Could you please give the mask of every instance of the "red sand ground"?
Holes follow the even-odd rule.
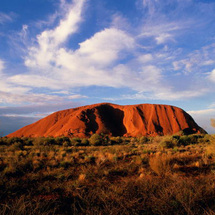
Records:
[[[145,135],[150,136],[174,134],[180,131],[185,131],[189,133],[207,133],[197,125],[190,115],[181,109],[173,106],[165,105],[146,104],[134,105],[127,105],[123,106],[109,103],[102,103],[75,108],[56,112],[34,123],[24,127],[8,135],[8,137],[30,137],[51,136],[55,137],[60,136],[74,136],[83,137],[88,136],[94,133],[104,133],[116,136],[138,136]]]

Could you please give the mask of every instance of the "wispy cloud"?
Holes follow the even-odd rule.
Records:
[[[160,88],[159,92],[157,88],[152,89],[149,88],[147,92],[147,90],[141,91],[137,93],[131,94],[126,94],[119,97],[103,98],[106,100],[114,101],[119,100],[157,100],[176,101],[182,101],[188,99],[190,99],[204,95],[207,91],[206,89],[201,89],[200,91],[190,90],[178,91],[174,91],[170,89],[165,89]]]
[[[4,61],[0,59],[0,76],[2,74],[4,67]]]
[[[0,107],[0,116],[7,116],[11,115],[22,116],[28,116],[30,113],[32,118],[33,115],[34,116],[38,117],[38,114],[41,114],[46,113],[46,115],[54,111],[58,110],[62,110],[76,107],[81,105],[83,103],[79,102],[71,102],[73,101],[67,102],[69,101],[65,102],[56,101],[56,102],[51,104],[51,105],[44,102],[43,104],[37,104],[31,105],[33,104],[28,105],[12,106],[14,107],[8,106]]]
[[[143,7],[144,17],[141,25],[140,26],[140,32],[138,36],[140,38],[148,38],[152,39],[157,43],[153,46],[171,43],[178,43],[177,39],[186,31],[190,28],[193,28],[195,21],[190,17],[186,11],[190,6],[190,0],[181,1],[175,0],[140,0],[138,5]]]
[[[215,45],[213,42],[212,44],[202,47],[198,50],[196,50],[188,54],[184,59],[176,61],[173,62],[174,70],[179,70],[182,72],[187,73],[191,72],[202,71],[202,69],[200,71],[200,68],[207,68],[206,66],[215,65],[215,61],[213,57],[215,53]]]
[[[196,115],[208,115],[215,114],[215,108],[211,108],[211,109],[198,110],[192,111],[188,111],[189,114]]]
[[[44,94],[25,93],[21,93],[17,94],[13,92],[4,92],[0,91],[0,103],[13,104],[31,103],[44,103],[44,101],[47,102],[55,102],[62,101],[65,99],[59,96]]]
[[[154,23],[154,21],[150,20],[148,23],[143,26],[141,34],[137,37],[150,37],[154,38],[154,39],[158,45],[166,43],[168,41],[175,42],[175,37],[180,30],[186,28],[186,24],[175,22],[161,21]]]
[[[15,14],[11,13],[8,14],[0,12],[0,24],[4,24],[8,22],[12,22],[15,16]]]
[[[29,88],[24,87],[11,84],[8,82],[8,78],[6,74],[5,73],[5,63],[4,61],[0,59],[0,104],[5,102],[7,103],[8,101],[13,102],[19,101],[21,99],[24,99],[24,97],[22,98],[22,95],[28,91],[29,91]],[[21,96],[18,96],[18,98],[17,95],[19,95]],[[17,98],[17,101],[16,98],[17,97]],[[20,97],[20,99],[19,98]]]

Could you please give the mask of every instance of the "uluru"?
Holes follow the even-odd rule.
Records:
[[[95,133],[104,133],[113,136],[132,136],[130,137],[142,136],[171,135],[182,131],[188,134],[199,133],[206,133],[202,128],[198,126],[191,116],[183,110],[177,107],[168,105],[152,104],[124,105],[119,105],[108,103],[101,103],[99,104],[89,105],[60,111],[53,113],[46,117],[32,124],[26,126],[6,136],[9,137],[45,137],[49,136],[58,137],[56,136],[83,137],[89,136]]]

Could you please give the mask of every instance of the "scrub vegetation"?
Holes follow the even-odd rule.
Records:
[[[34,138],[0,138],[0,214],[45,214],[81,214],[85,215],[104,214],[110,215],[125,214],[187,214],[191,215],[198,214],[215,215],[215,135],[181,135],[131,138],[125,137],[109,137],[105,135],[94,134],[89,138],[48,137]]]

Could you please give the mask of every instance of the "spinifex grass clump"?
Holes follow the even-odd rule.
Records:
[[[94,214],[202,214],[215,214],[215,170],[214,136],[186,136],[146,137],[129,138],[121,137],[109,137],[105,135],[95,135],[89,138],[71,138],[65,137],[51,138],[0,138],[0,214]]]

